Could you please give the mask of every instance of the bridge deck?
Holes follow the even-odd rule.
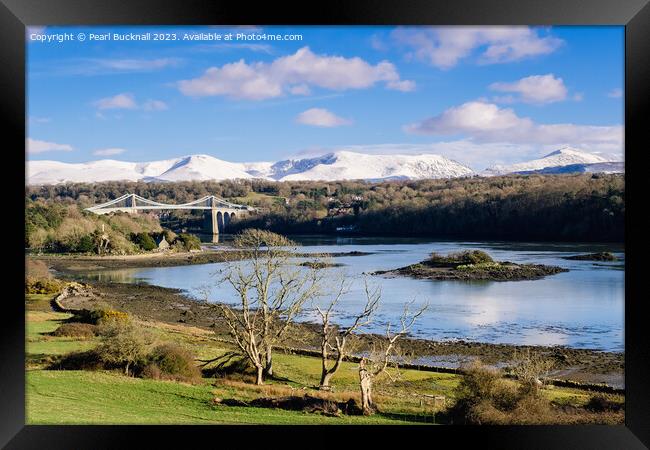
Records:
[[[124,194],[116,199],[87,208],[85,210],[98,214],[103,214],[120,211],[129,213],[144,210],[214,210],[226,212],[249,212],[256,211],[256,208],[232,203],[215,196],[205,196],[197,200],[188,203],[178,204],[166,204],[146,199],[135,194]]]

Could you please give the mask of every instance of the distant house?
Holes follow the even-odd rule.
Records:
[[[168,250],[170,248],[170,244],[166,241],[165,237],[162,233],[155,241],[158,249],[160,251]]]

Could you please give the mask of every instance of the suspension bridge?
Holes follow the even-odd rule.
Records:
[[[256,208],[232,203],[213,195],[208,195],[194,201],[180,204],[167,204],[146,199],[136,194],[125,194],[113,200],[87,208],[85,210],[101,215],[115,212],[138,213],[139,211],[160,210],[204,210],[204,228],[206,232],[215,235],[224,231],[232,219],[236,217],[241,217],[256,212]]]

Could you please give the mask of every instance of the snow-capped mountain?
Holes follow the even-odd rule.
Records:
[[[322,180],[329,181],[347,179],[381,180],[400,179],[449,178],[472,175],[474,172],[469,168],[439,155],[428,154],[416,155],[374,155],[345,151],[340,151],[313,158],[280,161],[271,166],[271,178],[284,181],[297,180]]]
[[[380,180],[452,178],[475,175],[473,170],[459,163],[439,155],[431,154],[401,154],[377,155],[346,151],[336,151],[322,156],[271,162],[232,163],[207,155],[193,155],[172,159],[138,163],[113,160],[101,160],[75,164],[52,161],[27,161],[28,184],[54,184],[68,182],[94,182],[123,180],[134,181],[172,181],[244,179],[259,178],[278,181],[301,180],[321,180],[328,181],[349,179]],[[485,176],[491,176],[515,173],[523,174],[538,173],[551,174],[589,172],[615,173],[624,172],[624,163],[610,161],[600,156],[573,148],[567,147],[553,152],[539,159],[505,166],[492,166],[479,174]]]
[[[255,178],[246,172],[242,164],[228,162],[206,155],[192,155],[181,158],[170,167],[162,173],[151,177],[150,181],[177,181],[200,180],[198,181]]]
[[[83,163],[73,164],[54,161],[29,161],[27,165],[28,180],[29,184],[56,184],[70,181],[75,182],[95,182],[119,180],[135,181],[157,175],[173,164],[175,160],[158,161],[147,163],[134,163],[107,159]]]
[[[28,161],[28,184],[54,184],[66,182],[94,182],[114,180],[175,181],[240,179],[261,178],[278,181],[297,180],[328,180],[357,179],[376,180],[399,179],[446,178],[472,175],[474,173],[471,169],[444,157],[430,154],[418,155],[374,155],[341,151],[318,157],[275,162],[233,163],[221,160],[208,155],[192,155],[176,159],[139,163],[105,160],[74,164],[51,161]]]
[[[504,166],[496,165],[487,169],[481,173],[481,175],[488,176],[504,175],[505,174],[538,171],[543,169],[564,167],[574,165],[596,164],[609,162],[608,160],[595,154],[589,153],[570,147],[565,147],[546,155],[542,158],[520,163]]]
[[[516,172],[519,174],[556,174],[579,173],[624,173],[624,162],[601,162],[603,163],[581,164],[573,164],[562,166],[548,167],[541,169],[529,171]]]

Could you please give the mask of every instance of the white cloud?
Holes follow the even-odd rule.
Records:
[[[565,100],[567,96],[567,89],[563,82],[562,78],[557,78],[552,74],[534,75],[526,77],[514,82],[500,82],[492,83],[488,88],[495,91],[518,94],[514,99],[527,103],[538,104],[550,103]]]
[[[160,111],[168,109],[168,105],[161,100],[149,99],[140,105],[136,100],[132,93],[121,93],[114,96],[103,98],[92,103],[98,110],[119,109],[142,109],[146,111]],[[104,119],[106,117],[98,111],[97,117]]]
[[[350,120],[342,118],[325,109],[317,108],[311,108],[299,114],[296,119],[297,122],[306,125],[322,127],[334,127],[351,124]]]
[[[461,60],[471,56],[478,49],[482,49],[477,61],[481,64],[489,64],[510,62],[530,57],[552,53],[564,42],[560,39],[552,36],[541,36],[537,30],[522,26],[436,26],[432,27],[399,27],[390,34],[398,42],[414,49],[406,56],[413,57],[425,61],[434,66],[443,69],[448,69],[458,64]]]
[[[156,100],[150,99],[143,103],[142,108],[146,111],[158,111],[167,110],[168,108],[167,104],[160,100]]]
[[[90,63],[94,63],[100,68],[108,69],[112,71],[129,72],[148,71],[152,71],[178,65],[181,61],[176,58],[161,58],[157,59],[91,59],[87,61]]]
[[[33,75],[40,76],[91,76],[113,74],[153,72],[181,65],[184,59],[176,58],[140,59],[134,58],[75,58],[58,59],[55,64],[51,63],[35,62],[30,70]]]
[[[136,109],[137,105],[132,94],[128,93],[122,93],[116,95],[112,97],[108,97],[97,100],[94,104],[97,108],[101,110],[110,109]]]
[[[245,32],[252,33],[260,33],[264,30],[262,26],[256,25],[239,25],[234,27],[235,31]],[[217,27],[221,27],[219,26],[214,26]]]
[[[72,151],[73,147],[67,144],[62,144],[28,138],[26,143],[27,151],[32,154],[47,152],[52,151]]]
[[[607,95],[608,97],[613,98],[622,98],[623,94],[623,90],[619,88],[614,88],[616,89],[612,89]]]
[[[408,80],[395,80],[387,82],[387,87],[390,89],[405,92],[410,92],[414,90],[416,86],[414,81]]]
[[[201,44],[192,48],[192,50],[200,52],[220,52],[234,50],[248,50],[253,52],[257,52],[269,54],[273,54],[273,46],[266,44],[244,43],[218,43],[216,44]]]
[[[94,150],[93,155],[102,156],[108,156],[117,155],[125,152],[126,150],[122,148],[107,148],[103,149]]]
[[[537,145],[568,145],[585,148],[623,152],[623,127],[619,125],[611,126],[600,126],[578,125],[569,123],[549,124],[539,124],[528,118],[518,116],[512,109],[499,107],[494,104],[481,101],[472,101],[446,110],[439,115],[405,127],[405,132],[429,135],[463,135],[476,142],[496,142]]]
[[[177,83],[179,89],[183,94],[196,97],[209,96],[225,96],[238,99],[262,100],[294,93],[302,94],[311,86],[337,91],[368,88],[378,83],[384,83],[386,88],[403,91],[412,90],[415,86],[412,81],[401,80],[395,66],[386,60],[373,65],[358,57],[348,58],[338,56],[318,55],[314,53],[307,47],[303,47],[293,54],[278,58],[271,63],[257,62],[249,64],[242,60],[219,67],[210,67],[198,78],[182,80]]]
[[[304,84],[299,84],[301,85],[296,85],[289,88],[289,92],[294,95],[307,95],[311,94],[311,91],[308,85]]]

